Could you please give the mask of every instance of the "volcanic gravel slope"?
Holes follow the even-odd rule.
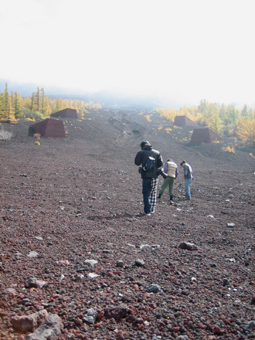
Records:
[[[83,120],[64,120],[68,134],[66,139],[48,138],[39,139],[40,145],[35,145],[35,139],[27,136],[28,123],[20,122],[15,125],[1,126],[13,133],[13,139],[0,142],[1,171],[0,176],[0,222],[0,339],[25,339],[29,332],[19,332],[11,322],[12,317],[29,315],[45,309],[50,313],[59,315],[63,324],[62,334],[56,339],[154,339],[209,339],[246,339],[255,338],[255,261],[254,160],[249,154],[252,150],[243,151],[237,148],[234,154],[225,152],[221,148],[233,142],[225,140],[224,144],[187,145],[191,130],[187,128],[177,129],[153,112],[120,112],[98,110],[87,112]],[[169,206],[167,190],[157,205],[156,212],[149,217],[143,215],[141,180],[134,164],[134,158],[142,139],[148,139],[155,148],[160,150],[165,161],[170,157],[178,163],[184,158],[193,166],[194,180],[191,186],[192,199],[184,202],[184,182],[182,168],[174,185],[174,204]],[[87,311],[92,309],[96,310],[97,316],[91,324],[86,320]],[[160,176],[159,186],[164,182]]]

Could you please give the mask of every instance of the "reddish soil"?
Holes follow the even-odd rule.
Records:
[[[65,120],[67,138],[39,138],[40,145],[35,145],[35,139],[27,136],[29,123],[25,122],[1,127],[12,132],[13,139],[0,142],[0,187],[0,339],[25,339],[26,335],[15,330],[9,320],[15,315],[28,315],[43,309],[60,316],[64,326],[62,336],[58,339],[184,339],[246,339],[255,338],[255,237],[254,158],[249,155],[253,150],[241,150],[238,141],[225,140],[223,144],[188,145],[191,128],[176,129],[168,122],[155,115],[149,123],[140,112],[118,112],[100,110],[87,113],[84,120]],[[179,164],[184,158],[193,166],[194,180],[191,186],[192,200],[183,201],[184,183],[182,168],[174,186],[174,205],[169,205],[166,191],[156,209],[156,213],[150,217],[143,216],[141,180],[133,160],[143,139],[148,139],[155,149],[160,150],[165,161],[170,157]],[[115,318],[107,318],[107,309],[117,307],[123,303],[127,309],[127,313]],[[100,315],[94,325],[86,323],[83,319],[89,308],[95,308]],[[47,282],[44,288],[29,288],[27,284],[32,277]],[[222,147],[231,144],[236,145],[235,153],[223,152]],[[180,249],[180,244],[186,242],[194,244],[196,250]],[[160,287],[159,292],[152,293],[148,290],[153,283]],[[86,266],[84,260],[97,260],[94,267]],[[89,279],[88,273],[98,274],[97,278]],[[31,251],[37,252],[37,257],[28,257]],[[169,134],[165,131],[166,127],[172,128]],[[161,176],[159,186],[164,182]]]

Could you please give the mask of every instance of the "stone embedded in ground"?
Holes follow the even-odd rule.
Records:
[[[26,284],[25,285],[26,288],[42,288],[46,286],[47,286],[47,282],[40,280],[35,279],[37,278],[30,278]]]
[[[144,260],[140,259],[136,259],[138,260],[135,260],[135,265],[138,266],[144,266],[145,263]]]
[[[97,265],[98,261],[96,260],[85,260],[84,263],[85,264],[90,266],[93,267],[95,266],[96,263]]]
[[[157,284],[151,284],[148,290],[148,292],[157,293],[161,291],[161,287]]]
[[[87,275],[88,279],[94,279],[98,277],[99,277],[99,275],[94,273],[90,273]]]
[[[34,258],[34,257],[38,257],[40,255],[38,253],[34,251],[30,251],[27,255],[27,257]]]
[[[124,304],[119,304],[121,305],[114,307],[116,306],[107,306],[104,311],[104,315],[106,319],[110,319],[112,318],[118,321],[127,316],[129,312],[129,310],[128,306]]]
[[[83,321],[90,324],[95,324],[95,322],[97,318],[98,313],[96,309],[92,308],[88,309],[86,314],[83,318]]]
[[[17,291],[13,288],[7,288],[1,293],[4,295],[8,295],[13,296],[17,295]]]
[[[29,315],[17,316],[12,317],[10,321],[13,326],[17,331],[25,333],[28,332],[33,332],[48,316],[48,312],[44,309],[40,311]]]
[[[124,261],[122,260],[117,260],[116,265],[118,267],[124,267]]]
[[[223,280],[223,286],[226,286],[230,284],[229,280],[225,278]]]
[[[184,242],[180,244],[179,247],[181,249],[191,250],[190,251],[196,250],[198,249],[196,245],[192,243],[186,242]]]

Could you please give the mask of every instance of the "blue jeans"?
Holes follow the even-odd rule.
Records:
[[[187,199],[191,199],[190,186],[192,179],[190,178],[186,179],[185,177],[185,189],[186,193],[185,196]]]
[[[145,214],[148,214],[155,210],[156,206],[156,196],[157,190],[158,178],[154,179],[155,178],[143,178],[142,185],[142,189],[144,204],[144,210]]]

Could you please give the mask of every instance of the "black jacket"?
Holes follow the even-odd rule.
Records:
[[[144,167],[146,162],[150,155],[151,156],[156,159],[155,160],[155,166],[153,170],[148,172],[149,171],[144,171],[142,170],[141,174],[142,178],[156,178],[158,175],[158,169],[162,167],[163,165],[163,159],[159,151],[153,149],[151,145],[145,145],[143,149],[137,153],[134,163],[138,166]]]

